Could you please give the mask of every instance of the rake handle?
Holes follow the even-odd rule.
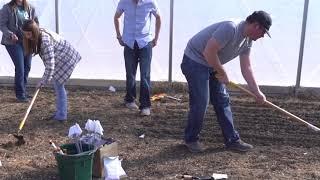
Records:
[[[267,100],[264,102],[269,106],[289,116],[290,117],[303,123],[311,128],[316,131],[320,131],[320,128],[317,127],[311,124],[295,115],[283,109]],[[251,96],[255,98],[257,97],[252,93],[252,92],[241,86],[231,81],[229,83],[230,85],[239,89]]]
[[[28,108],[23,119],[20,123],[19,125],[18,132],[20,132],[23,127],[28,116],[34,103],[37,96],[39,92],[40,88],[37,88],[37,89],[34,95]]]

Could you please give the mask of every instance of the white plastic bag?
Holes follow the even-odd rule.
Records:
[[[108,157],[104,158],[105,177],[105,180],[119,180],[121,176],[126,176],[126,174],[124,170],[121,165],[121,161],[119,160],[119,156],[115,156],[117,157]]]

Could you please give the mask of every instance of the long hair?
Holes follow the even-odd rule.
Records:
[[[26,20],[22,26],[22,30],[25,31],[30,32],[32,33],[32,37],[31,39],[27,39],[24,35],[23,42],[23,43],[25,54],[30,54],[34,55],[39,54],[41,45],[41,31],[39,28],[38,24],[33,20]]]
[[[27,11],[29,9],[29,5],[27,1],[28,0],[23,0],[22,6],[23,5],[25,11]],[[9,3],[10,7],[14,9],[15,9],[17,5],[16,0],[11,0]]]

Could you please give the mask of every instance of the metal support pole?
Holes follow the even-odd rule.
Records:
[[[173,41],[173,22],[174,6],[174,0],[170,0],[170,27],[169,32],[170,30],[169,35],[169,75],[168,79],[171,84],[172,81],[172,53],[173,43],[172,45]]]
[[[59,34],[59,0],[55,0],[55,21],[56,33]]]
[[[295,90],[295,96],[297,93],[298,88],[300,88],[301,74],[303,58],[304,48],[305,36],[307,20],[308,10],[309,0],[305,0],[304,7],[303,17],[302,28],[300,44],[299,58],[298,65],[296,81]]]

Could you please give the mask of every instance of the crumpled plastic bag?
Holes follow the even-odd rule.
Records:
[[[111,87],[110,85],[108,90],[112,92],[116,92],[116,88],[112,86]]]
[[[85,129],[90,133],[96,133],[100,135],[103,135],[103,129],[99,120],[94,120],[88,119],[85,125]]]
[[[121,176],[122,177],[127,175],[126,174],[124,170],[121,165],[121,161],[119,160],[119,156],[115,156],[117,157],[108,157],[104,158],[105,177],[105,180],[119,180]]]
[[[100,135],[103,135],[103,131],[104,131],[99,120],[94,120],[94,132]]]
[[[101,146],[101,142],[103,134],[103,130],[104,131],[99,120],[94,120],[88,119],[85,125],[85,129],[89,132],[81,137],[81,141],[87,144],[89,144],[95,146],[95,148],[99,148]]]
[[[68,137],[72,139],[75,144],[76,148],[78,153],[83,152],[82,147],[81,141],[80,140],[80,136],[82,132],[82,130],[77,122],[75,125],[70,127],[69,130]]]
[[[95,130],[95,125],[93,120],[89,119],[88,119],[85,125],[85,129],[89,132],[94,132]]]
[[[77,122],[75,125],[70,127],[69,130],[68,137],[73,138],[81,135],[82,131],[82,130]]]

